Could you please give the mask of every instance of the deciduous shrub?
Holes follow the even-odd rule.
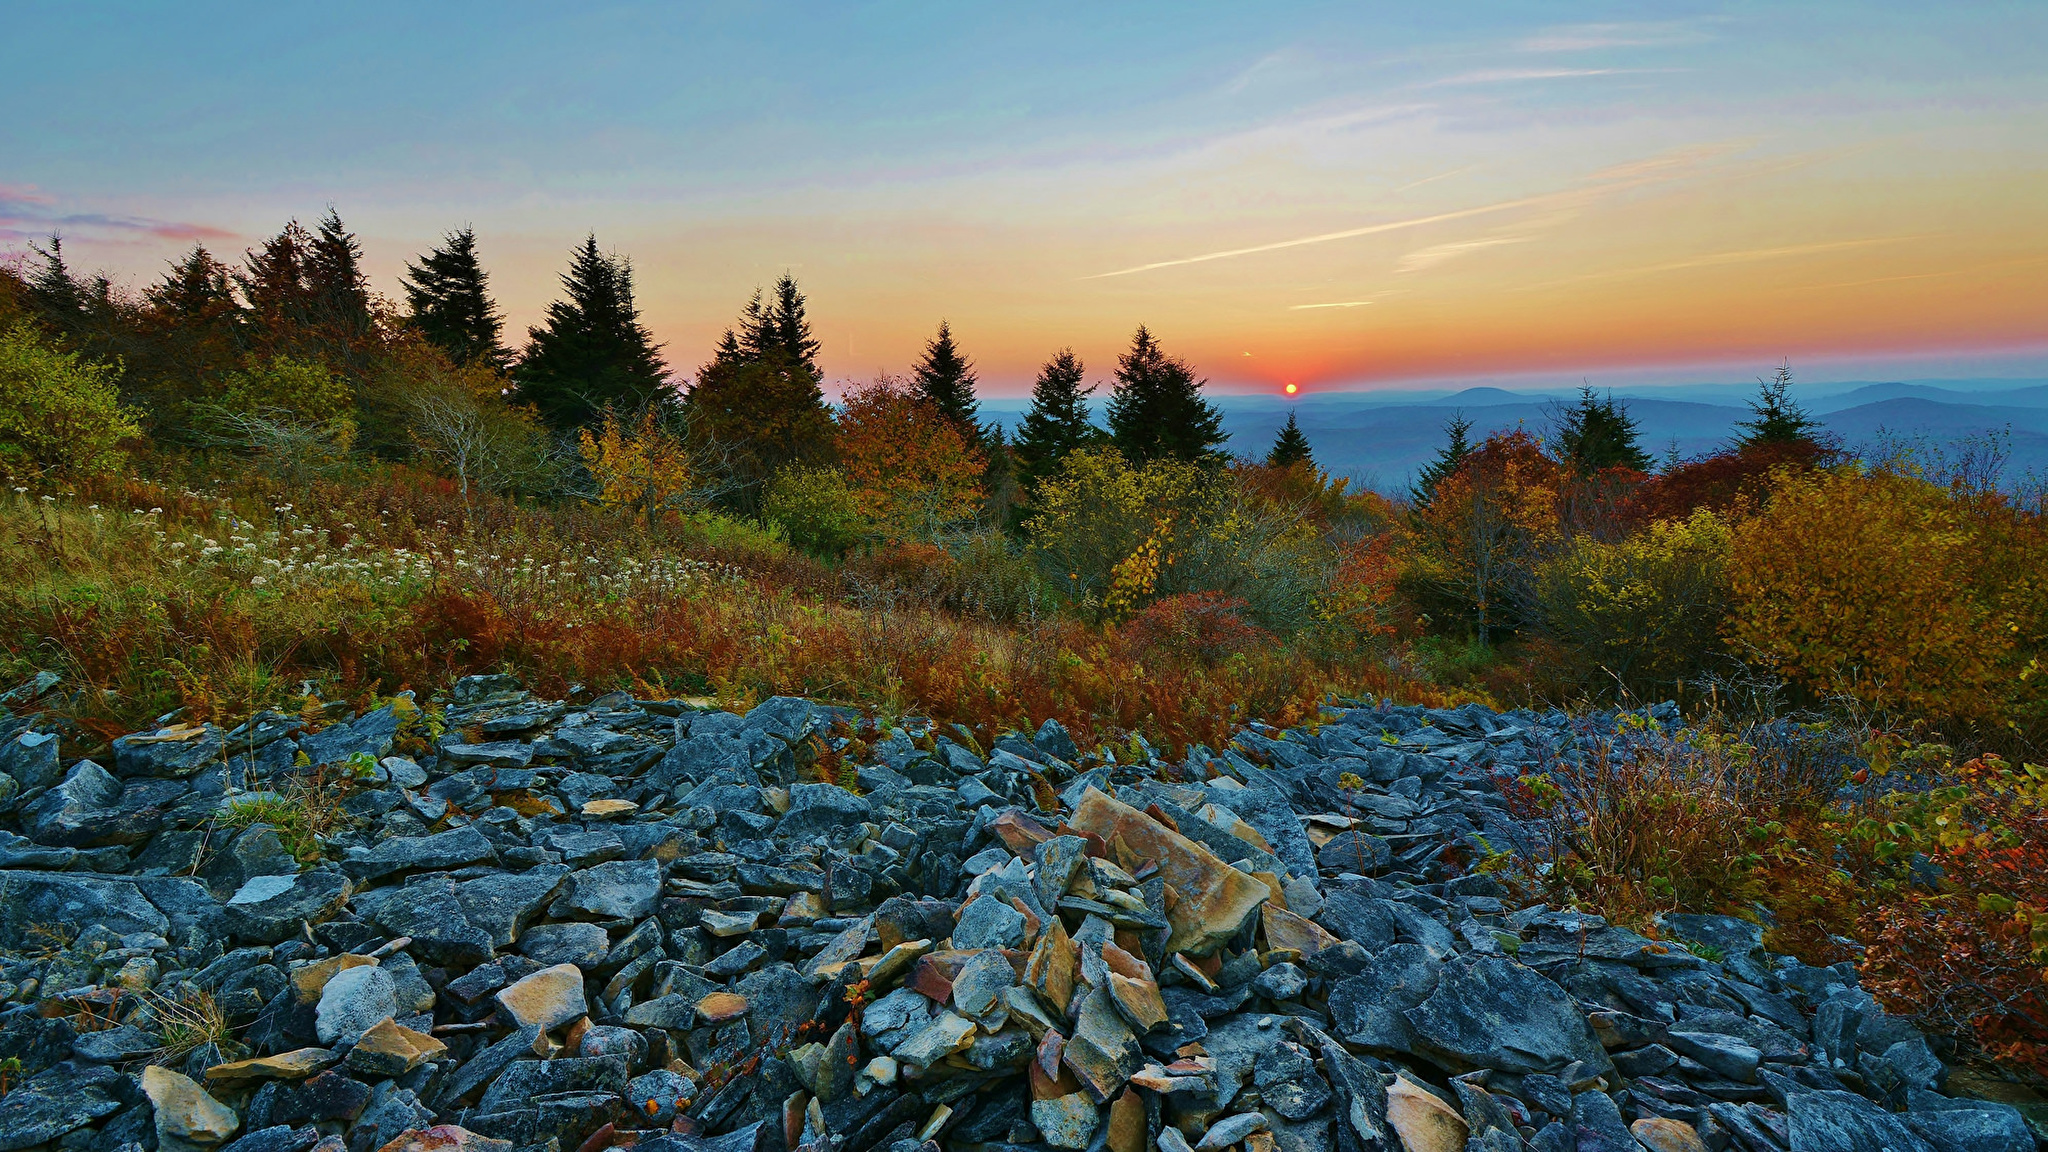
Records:
[[[1844,470],[1786,479],[1765,509],[1738,525],[1731,540],[1732,637],[1742,651],[1814,697],[1845,696],[1881,710],[1937,717],[1982,717],[1993,711],[2003,696],[2003,671],[2015,644],[2014,630],[1974,584],[1975,551],[1969,524],[1949,493],[1911,476]]]
[[[986,461],[943,411],[902,382],[884,376],[848,392],[839,420],[838,450],[854,506],[876,531],[895,538],[929,541],[973,519],[982,506]]]
[[[1684,521],[1659,521],[1638,534],[1610,542],[1586,535],[1573,540],[1535,572],[1536,615],[1543,631],[1563,647],[1583,678],[1610,677],[1637,697],[1653,697],[1706,667],[1718,655],[1730,598],[1726,568],[1731,529],[1710,511],[1700,510]]]
[[[1491,436],[1436,484],[1431,500],[1413,516],[1413,560],[1402,581],[1441,611],[1457,613],[1485,645],[1493,632],[1518,627],[1528,596],[1527,581],[1535,563],[1560,535],[1559,499],[1568,479],[1565,469],[1545,455],[1533,436],[1519,431]]]
[[[578,434],[578,447],[585,466],[598,485],[598,498],[605,503],[628,508],[647,519],[660,509],[680,508],[697,485],[689,450],[682,437],[664,426],[656,409],[650,405],[634,417],[622,417],[618,411],[607,408],[597,429],[582,428]]]
[[[0,333],[0,470],[23,478],[48,472],[73,477],[107,474],[119,469],[126,457],[120,442],[140,434],[136,415],[120,404],[116,384],[121,372],[118,366],[89,362],[44,340],[27,321],[18,321]]]
[[[1211,664],[1257,646],[1275,643],[1275,637],[1245,620],[1244,612],[1248,605],[1244,600],[1211,592],[1195,592],[1172,595],[1153,602],[1119,629],[1119,636],[1141,655],[1163,656],[1169,659]]]
[[[795,466],[780,470],[768,484],[762,510],[763,520],[781,527],[793,545],[816,556],[838,558],[868,533],[868,522],[861,514],[843,472],[836,468]]]

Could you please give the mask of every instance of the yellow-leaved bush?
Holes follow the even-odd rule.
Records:
[[[690,455],[682,438],[665,428],[651,407],[629,421],[608,408],[595,434],[588,428],[579,431],[579,450],[587,468],[599,486],[599,497],[604,503],[628,507],[645,516],[677,505],[690,493],[693,482]]]
[[[1976,579],[1978,535],[1954,493],[1913,476],[1852,468],[1784,479],[1768,506],[1739,525],[1732,536],[1729,571],[1734,603],[1730,637],[1749,659],[1762,663],[1813,696],[1851,698],[1875,709],[1940,717],[1980,718],[1994,714],[2006,694],[2005,681],[2019,636],[2009,615]]]
[[[120,468],[126,457],[120,442],[140,434],[135,413],[120,404],[116,383],[121,373],[119,366],[90,362],[47,341],[25,320],[0,331],[0,472],[23,478],[48,472],[72,477],[110,474]]]
[[[1651,696],[1710,666],[1721,647],[1721,633],[1730,604],[1727,563],[1732,533],[1729,525],[1703,508],[1684,520],[1659,521],[1635,535],[1612,542],[1582,535],[1538,568],[1535,577],[1537,609],[1544,632],[1568,651],[1585,677],[1608,676],[1638,695]]]

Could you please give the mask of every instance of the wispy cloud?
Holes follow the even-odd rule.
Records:
[[[1474,164],[1424,178],[1393,188],[1392,192],[1399,193],[1478,170],[1482,165]]]
[[[1584,205],[1591,199],[1642,186],[1676,179],[1722,156],[1740,145],[1723,143],[1694,146],[1597,172],[1582,186],[1468,208],[1391,221],[1313,235],[1159,261],[1081,277],[1082,280],[1103,279],[1343,240],[1535,207],[1562,210]]]
[[[1663,73],[1675,70],[1658,68],[1501,68],[1470,71],[1426,82],[1419,86],[1425,88],[1530,82],[1546,80]]]
[[[1395,273],[1409,273],[1426,270],[1468,253],[1493,247],[1528,242],[1536,237],[1524,234],[1491,237],[1440,244],[1408,253],[1394,268]]]
[[[1560,286],[1577,283],[1626,278],[1702,268],[1760,262],[1899,243],[1926,238],[1930,234],[1908,234],[1894,236],[1861,238],[1827,242],[1725,251],[1639,267],[1601,271],[1525,286],[1524,290]]]
[[[106,240],[141,239],[202,241],[234,238],[235,233],[205,225],[133,216],[85,212],[63,213],[54,210],[58,200],[31,185],[0,185],[0,242],[17,243],[45,238],[54,233],[72,237]]]
[[[1523,39],[1514,45],[1516,51],[1528,53],[1552,53],[1586,51],[1622,47],[1654,47],[1693,43],[1707,38],[1703,31],[1692,25],[1674,22],[1641,22],[1637,23],[1592,23],[1557,27]]]
[[[1316,303],[1292,305],[1288,310],[1345,309],[1369,305],[1374,302],[1370,300]]]

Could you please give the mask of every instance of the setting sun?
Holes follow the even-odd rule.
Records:
[[[1293,395],[1299,392],[1299,385],[1292,383],[1285,385],[1284,391],[1289,395]]]

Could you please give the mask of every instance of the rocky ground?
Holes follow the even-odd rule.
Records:
[[[1316,730],[1248,729],[1232,748],[1167,764],[1142,745],[1083,753],[1055,723],[984,750],[915,722],[882,732],[806,700],[773,699],[742,715],[623,696],[552,703],[490,676],[456,684],[432,729],[410,700],[321,727],[274,714],[232,731],[190,724],[115,740],[105,762],[67,760],[34,706],[49,677],[15,690],[1,728],[0,968],[0,1150],[351,1152],[637,1147],[647,1152],[1042,1148],[1163,1152],[1857,1150],[2031,1152],[2026,1116],[1959,1091],[1930,1040],[1876,1006],[1847,966],[1819,969],[1764,952],[1758,927],[1727,916],[1668,916],[1659,943],[1586,913],[1508,904],[1501,886],[1454,863],[1521,842],[1493,781],[1547,755],[1569,755],[1612,719],[1371,706],[1338,712]],[[298,822],[323,803],[339,824]]]

